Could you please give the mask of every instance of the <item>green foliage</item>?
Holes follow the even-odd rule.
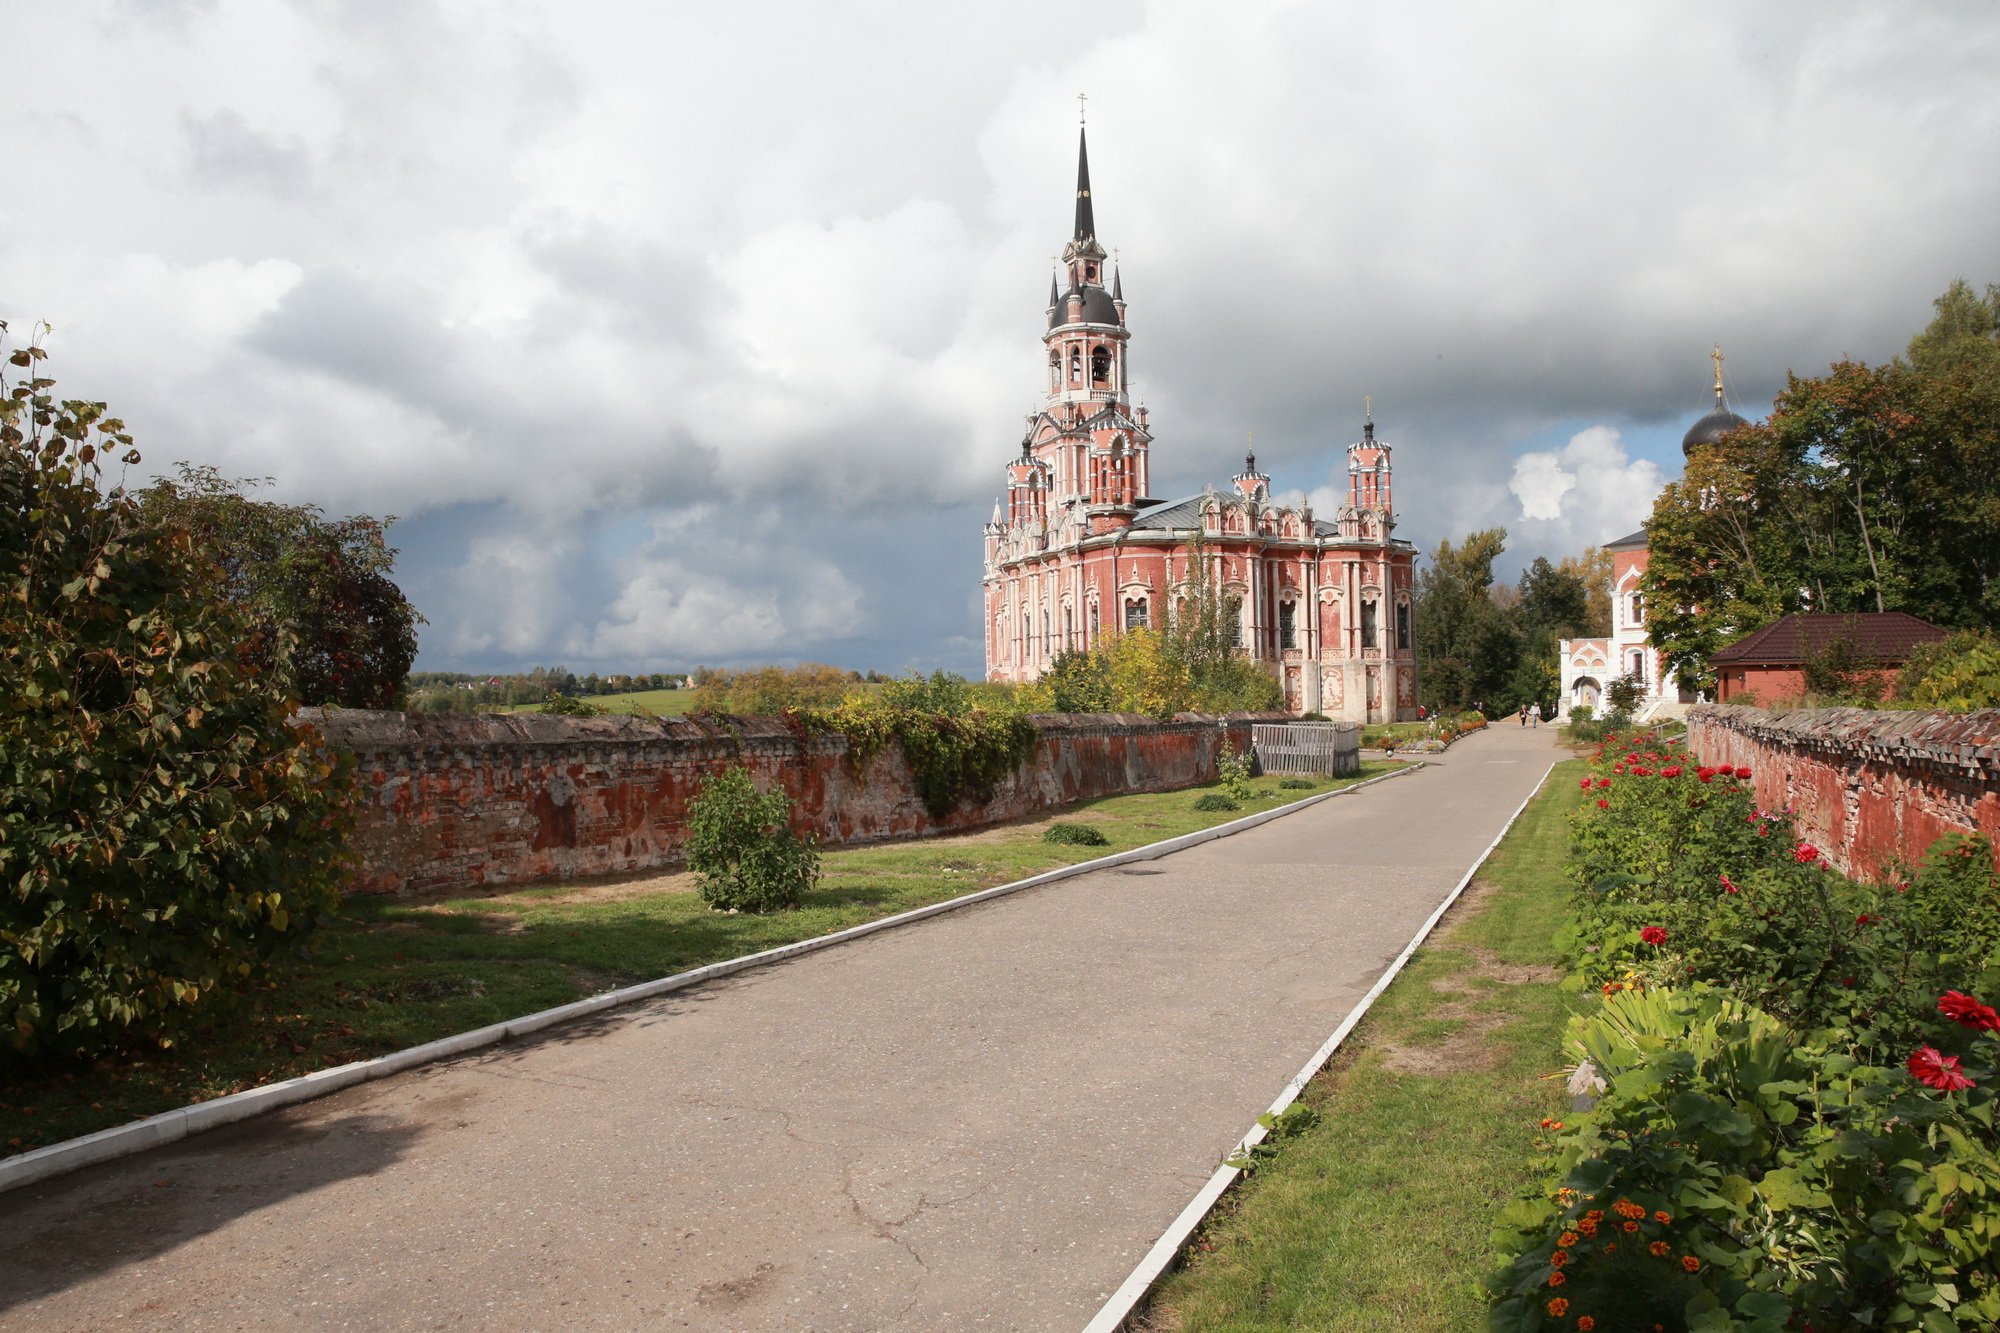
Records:
[[[1210,792],[1198,797],[1191,808],[1200,812],[1226,812],[1240,809],[1239,803],[1223,792]]]
[[[1564,937],[1577,987],[1602,993],[1604,1006],[1572,1021],[1570,1047],[1607,1086],[1555,1145],[1551,1185],[1510,1205],[1495,1233],[1508,1265],[1492,1281],[1495,1329],[1570,1327],[1586,1313],[1602,1327],[1972,1329],[1992,1328],[2000,1314],[2000,1160],[1992,1094],[1999,1018],[1969,999],[1955,1015],[1949,993],[2000,988],[2000,886],[1984,839],[1943,838],[1917,868],[1899,867],[1874,884],[1849,883],[1779,815],[1755,809],[1746,770],[1703,767],[1672,743],[1645,735],[1614,737],[1597,756],[1570,833],[1574,923]],[[1968,1083],[1915,1077],[1949,1059]]]
[[[851,696],[862,696],[860,675],[822,664],[810,663],[791,668],[771,666],[738,671],[725,671],[703,668],[698,671],[693,710],[742,716],[778,716],[787,709],[823,709],[835,707]]]
[[[1682,480],[1661,492],[1649,524],[1650,563],[1644,580],[1651,641],[1665,651],[1685,686],[1712,686],[1706,660],[1724,644],[1789,612],[1906,611],[1938,624],[1962,628],[2000,628],[2000,344],[1992,330],[1992,288],[1983,299],[1958,282],[1937,302],[1938,318],[1910,344],[1909,359],[1878,366],[1842,361],[1818,379],[1791,378],[1767,423],[1743,429],[1689,460]]]
[[[258,482],[225,480],[214,469],[181,463],[177,480],[160,480],[136,496],[144,521],[190,531],[223,575],[228,595],[255,623],[254,660],[285,683],[304,704],[358,708],[398,707],[418,645],[416,627],[422,620],[390,577],[396,552],[385,543],[386,528],[395,520],[360,515],[329,521],[317,507],[252,499],[247,492]]]
[[[136,463],[130,437],[101,403],[53,399],[38,344],[8,357],[28,375],[9,385],[0,375],[0,1045],[19,1055],[100,1053],[140,1039],[169,1045],[197,1013],[266,976],[270,963],[297,945],[336,898],[349,787],[310,728],[289,726],[290,698],[282,681],[261,669],[256,624],[228,595],[206,549],[184,528],[163,524],[100,478],[105,454]]]
[[[1093,826],[1068,822],[1054,822],[1046,829],[1043,836],[1043,842],[1059,845],[1103,846],[1108,844],[1108,840],[1102,831]]]
[[[1240,802],[1250,799],[1252,792],[1250,781],[1254,757],[1251,752],[1237,750],[1225,740],[1222,752],[1218,758],[1218,778],[1224,793],[1233,800]]]
[[[540,711],[546,714],[568,716],[594,716],[603,714],[606,710],[603,706],[586,700],[560,693],[550,695]]]
[[[1307,791],[1316,790],[1319,784],[1310,780],[1301,778],[1286,778],[1277,783],[1280,791]]]
[[[1505,529],[1493,528],[1470,534],[1459,547],[1442,540],[1418,578],[1414,614],[1415,647],[1422,667],[1426,700],[1445,709],[1467,709],[1477,700],[1490,710],[1507,711],[1518,706],[1511,683],[1520,664],[1522,631],[1518,618],[1495,602],[1492,564],[1504,550]]]
[[[843,733],[849,738],[852,760],[863,768],[893,739],[900,746],[926,810],[941,817],[966,799],[983,800],[1031,755],[1037,733],[1016,699],[1001,698],[991,708],[974,704],[974,690],[961,678],[938,672],[927,680],[917,675],[886,684],[878,696],[856,694],[832,709],[796,709],[786,713],[805,729]]]
[[[747,768],[734,767],[706,779],[689,807],[687,861],[703,900],[713,909],[761,913],[797,907],[819,878],[820,860],[815,838],[795,834],[789,825],[791,802],[784,792],[759,793]]]
[[[1320,1123],[1319,1113],[1302,1101],[1295,1101],[1282,1112],[1275,1114],[1268,1112],[1261,1114],[1256,1123],[1267,1132],[1260,1141],[1246,1149],[1240,1149],[1224,1159],[1224,1165],[1252,1174],[1278,1156],[1287,1140],[1296,1138],[1310,1131]]]
[[[1901,673],[1897,683],[1897,699],[1915,707],[1960,711],[2000,707],[2000,635],[1989,632],[1961,632],[1944,640],[1919,647]]]

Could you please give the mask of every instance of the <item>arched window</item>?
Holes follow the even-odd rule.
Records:
[[[1148,599],[1142,598],[1127,599],[1124,604],[1124,626],[1126,630],[1148,627],[1149,621]]]
[[[1051,390],[1059,388],[1061,384],[1061,352],[1052,352],[1049,361]]]
[[[1081,382],[1082,374],[1082,355],[1080,349],[1072,347],[1070,355],[1070,378],[1073,383]]]
[[[1279,647],[1283,649],[1292,649],[1296,647],[1295,604],[1290,601],[1281,601],[1278,608],[1278,625]]]
[[[1099,345],[1093,351],[1091,357],[1091,377],[1093,383],[1107,383],[1110,377],[1111,356],[1108,349]]]
[[[1640,592],[1635,591],[1630,596],[1629,602],[1630,612],[1630,623],[1634,625],[1644,624],[1644,612],[1643,597]]]
[[[1377,623],[1377,603],[1372,599],[1362,599],[1360,616],[1361,644],[1364,650],[1377,648],[1378,644]]]

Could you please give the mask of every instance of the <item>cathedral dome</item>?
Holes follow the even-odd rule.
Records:
[[[1685,434],[1683,441],[1683,455],[1691,457],[1696,449],[1717,443],[1732,432],[1750,424],[1742,417],[1724,407],[1719,407],[1696,421]]]
[[[1086,285],[1081,288],[1082,310],[1080,322],[1117,326],[1120,322],[1114,298],[1100,286]],[[1072,288],[1053,304],[1049,319],[1049,328],[1055,328],[1068,322],[1068,300],[1080,294],[1076,288]]]

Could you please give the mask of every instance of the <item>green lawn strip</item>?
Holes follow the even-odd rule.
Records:
[[[165,1051],[135,1053],[90,1064],[57,1063],[7,1070],[0,1095],[0,1157],[70,1138],[194,1102],[404,1048],[616,988],[824,934],[985,888],[1223,823],[1311,796],[1265,777],[1239,812],[1199,813],[1189,807],[1211,787],[1106,798],[1028,822],[973,834],[826,852],[822,882],[798,911],[759,917],[710,912],[680,876],[673,882],[545,885],[424,900],[352,900],[313,937],[312,956],[264,992]],[[1107,835],[1107,847],[1044,844],[1042,832],[1053,819],[1091,824]],[[1368,763],[1362,777],[1378,776],[1400,765]],[[1322,793],[1358,779],[1317,783]]]
[[[1570,1003],[1560,990],[1551,939],[1565,912],[1562,866],[1567,816],[1577,803],[1582,760],[1560,764],[1471,888],[1301,1099],[1321,1116],[1316,1126],[1279,1142],[1277,1154],[1230,1194],[1156,1292],[1139,1326],[1159,1330],[1468,1330],[1485,1324],[1479,1281],[1494,1263],[1487,1238],[1495,1211],[1540,1173],[1531,1148],[1540,1119],[1563,1114],[1562,1083],[1549,1077]]]

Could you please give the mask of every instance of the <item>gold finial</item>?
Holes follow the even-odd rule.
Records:
[[[1372,424],[1372,395],[1364,395],[1364,403],[1365,421]]]
[[[1723,358],[1718,342],[1712,349],[1712,357],[1714,368],[1714,383],[1713,387],[1718,409],[1724,407]]]
[[[1087,94],[1082,92],[1076,95],[1079,102],[1079,125],[1085,124],[1085,105]]]

